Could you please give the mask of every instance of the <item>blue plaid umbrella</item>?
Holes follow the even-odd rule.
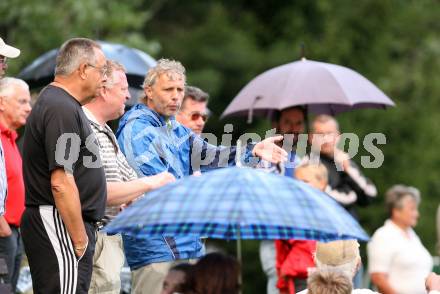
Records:
[[[208,172],[199,177],[188,177],[152,192],[134,203],[117,216],[105,229],[110,233],[123,233],[137,237],[146,237],[156,235],[196,235],[213,238],[226,239],[302,239],[324,241],[343,239],[355,239],[367,241],[368,236],[354,219],[335,201],[327,195],[299,181],[282,176],[267,173],[257,169],[231,167]]]

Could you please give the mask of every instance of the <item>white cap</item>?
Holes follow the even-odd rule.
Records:
[[[19,56],[20,54],[20,50],[14,47],[8,45],[4,42],[2,38],[0,38],[0,55],[2,55],[8,58],[15,58]]]

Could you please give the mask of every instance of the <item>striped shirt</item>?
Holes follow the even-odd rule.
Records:
[[[7,191],[7,178],[5,164],[4,153],[1,141],[0,139],[0,216],[4,215],[5,211],[5,206]]]
[[[92,131],[95,133],[99,148],[101,159],[105,173],[106,181],[109,182],[125,182],[137,179],[137,176],[135,172],[130,166],[120,149],[117,143],[116,137],[110,127],[106,123],[103,127],[99,124],[94,116],[87,108],[83,107],[83,111],[89,120]],[[114,218],[119,212],[119,206],[108,206],[107,204],[104,218],[107,220]]]

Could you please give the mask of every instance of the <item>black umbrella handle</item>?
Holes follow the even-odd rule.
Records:
[[[259,96],[256,96],[249,110],[248,115],[247,124],[251,124],[253,120],[253,112],[255,104],[263,97]]]

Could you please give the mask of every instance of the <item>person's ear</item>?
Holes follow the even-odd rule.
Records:
[[[107,99],[107,95],[108,91],[107,87],[103,86],[99,88],[98,93],[99,91],[99,96],[103,98],[105,100]]]
[[[152,86],[146,86],[144,89],[145,94],[147,99],[147,101],[151,99],[152,95]]]
[[[80,78],[84,80],[88,79],[87,78],[87,75],[86,70],[88,66],[86,63],[82,63],[79,67],[78,69]]]
[[[353,274],[355,276],[360,269],[362,264],[362,260],[361,257],[358,257],[358,260],[355,271]]]
[[[327,186],[327,182],[326,181],[321,179],[319,182],[320,186],[320,190],[324,192],[325,192]]]

